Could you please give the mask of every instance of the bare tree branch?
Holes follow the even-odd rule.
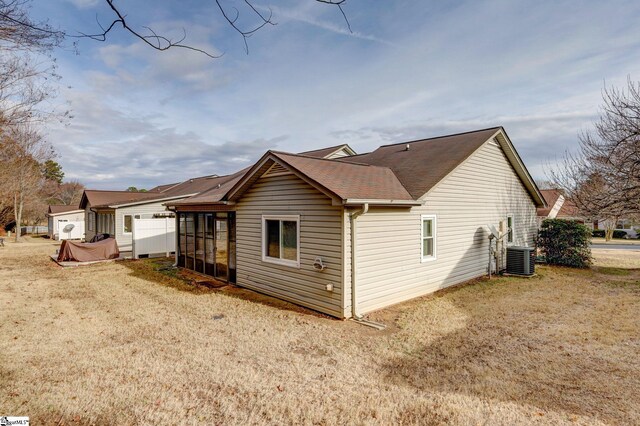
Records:
[[[126,15],[122,14],[118,8],[114,4],[114,0],[105,0],[113,12],[115,13],[116,17],[106,29],[100,24],[102,31],[101,33],[91,34],[80,33],[80,36],[72,36],[75,37],[84,37],[103,42],[107,40],[107,36],[118,24],[124,29],[143,42],[154,49],[160,51],[165,51],[174,48],[181,48],[201,53],[211,58],[218,58],[222,55],[214,55],[202,49],[181,43],[186,39],[186,32],[183,28],[183,37],[176,42],[167,37],[158,34],[149,27],[142,27],[151,33],[147,35],[141,33],[129,26],[126,20]]]

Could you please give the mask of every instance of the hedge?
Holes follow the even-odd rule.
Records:
[[[559,219],[545,219],[542,223],[536,242],[538,247],[544,256],[548,264],[559,265],[580,268],[587,268],[591,263],[591,252],[590,245],[591,231],[584,225],[576,222]]]

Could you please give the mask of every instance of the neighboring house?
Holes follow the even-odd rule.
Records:
[[[587,220],[580,214],[578,208],[572,201],[565,198],[561,189],[548,189],[540,191],[546,201],[547,207],[542,207],[537,209],[537,215],[540,223],[545,219],[555,219],[553,218],[576,221],[584,224]]]
[[[77,206],[59,205],[49,205],[46,216],[48,220],[48,237],[55,240],[70,239],[82,239],[84,236],[84,211]],[[71,232],[60,232],[68,225],[73,225]]]
[[[178,244],[177,265],[342,318],[357,316],[487,274],[489,259],[488,225],[508,223],[507,245],[532,245],[537,228],[536,207],[545,207],[544,199],[503,129],[496,128],[384,146],[368,154],[357,155],[343,148],[339,157],[321,158],[336,153],[321,150],[298,154],[269,151],[250,169],[218,178],[214,187],[193,197],[167,203],[177,214]]]
[[[132,249],[132,227],[134,218],[142,219],[162,216],[168,213],[164,203],[190,197],[210,188],[216,184],[217,175],[213,175],[189,179],[183,182],[162,185],[145,192],[85,190],[79,206],[86,212],[86,226],[85,237],[88,241],[97,233],[106,233],[116,238],[120,251],[125,256],[129,256]]]
[[[548,218],[551,219],[555,218],[574,221],[582,223],[595,230],[602,229],[607,229],[607,220],[597,219],[592,220],[581,215],[576,205],[570,200],[565,198],[561,189],[548,189],[546,190],[540,190],[547,203],[547,208],[537,208],[537,214],[539,223]],[[625,231],[630,238],[637,238],[636,223],[633,219],[625,218],[618,221],[615,225],[615,230]]]

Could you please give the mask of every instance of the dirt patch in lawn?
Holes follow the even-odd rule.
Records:
[[[370,315],[387,323],[390,329],[382,333],[348,321],[328,319],[305,310],[280,308],[277,300],[235,287],[191,289],[182,277],[163,267],[162,260],[123,262],[69,269],[53,268],[45,256],[53,250],[50,244],[32,242],[0,248],[0,348],[0,408],[3,414],[30,416],[34,424],[157,424],[162,423],[213,424],[635,424],[640,416],[640,318],[640,293],[632,283],[639,280],[640,257],[632,259],[596,254],[596,268],[589,270],[543,267],[536,279],[502,278],[476,281],[448,291],[415,300]]]

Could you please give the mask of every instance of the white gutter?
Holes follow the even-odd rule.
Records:
[[[69,214],[74,214],[86,211],[84,210],[79,209],[77,210],[70,211],[58,213],[48,213],[44,216],[48,217],[52,217]]]
[[[361,210],[354,212],[349,215],[350,220],[351,242],[351,296],[352,320],[379,330],[386,328],[385,325],[371,321],[365,320],[361,314],[360,315],[357,308],[356,277],[356,258],[357,260],[356,251],[357,242],[356,221],[358,217],[367,213],[369,209],[369,203],[364,203]]]

